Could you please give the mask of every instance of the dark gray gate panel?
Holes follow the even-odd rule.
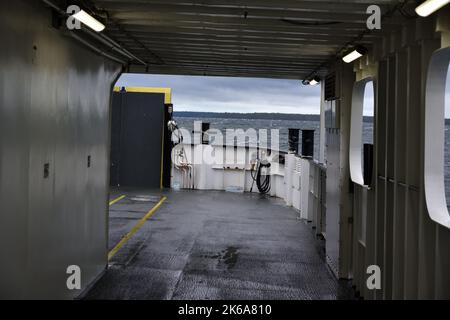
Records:
[[[114,92],[113,94],[111,116],[111,139],[110,162],[110,185],[115,186],[119,185],[120,158],[120,154],[122,119],[122,104],[124,95],[118,92]]]
[[[114,95],[114,103],[112,137],[115,137],[112,143],[111,164],[112,184],[129,187],[156,188],[160,188],[162,176],[162,149],[165,111],[164,98],[164,94],[159,93],[120,92]],[[120,121],[116,118],[120,115]]]

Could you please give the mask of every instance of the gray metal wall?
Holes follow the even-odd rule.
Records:
[[[350,274],[351,254],[352,219],[351,198],[349,180],[348,152],[349,148],[348,140],[350,129],[350,116],[351,92],[355,77],[351,66],[342,62],[338,62],[334,67],[334,72],[336,73],[335,86],[335,94],[336,100],[325,102],[328,110],[332,109],[326,117],[327,126],[326,131],[326,180],[326,255],[328,263],[335,274],[340,278],[348,278]]]
[[[107,264],[107,212],[109,132],[109,104],[112,84],[120,70],[119,66],[106,61],[92,53],[51,27],[50,10],[46,9],[40,1],[22,1],[3,2],[0,14],[0,132],[0,240],[2,251],[0,265],[0,298],[72,298],[80,293],[66,289],[66,266],[74,264],[82,268],[82,282],[83,288],[100,274]],[[44,164],[49,164],[49,176],[44,178]],[[91,167],[87,168],[87,158],[91,155]]]

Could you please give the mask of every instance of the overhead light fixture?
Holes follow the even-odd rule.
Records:
[[[101,32],[105,29],[105,25],[103,24],[83,10],[80,10],[79,12],[73,15],[73,17],[79,21],[92,29],[97,32]]]
[[[312,86],[316,85],[321,81],[320,77],[317,76],[313,78],[309,81],[309,85],[313,85]]]
[[[361,57],[367,53],[367,49],[366,48],[361,46],[357,46],[351,50],[346,54],[345,54],[343,58],[342,58],[344,62],[349,63]]]
[[[303,80],[302,79],[302,84],[306,86],[307,85],[311,85],[313,86],[318,84],[321,80],[322,79],[318,76],[316,76],[311,78],[307,78]]]
[[[415,10],[416,12],[419,16],[426,17],[438,10],[444,6],[450,3],[450,0],[428,0],[419,5]]]

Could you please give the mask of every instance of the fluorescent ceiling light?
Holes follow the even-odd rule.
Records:
[[[426,17],[438,10],[447,4],[450,3],[450,0],[428,0],[419,5],[415,10],[416,12],[419,16]]]
[[[363,56],[368,51],[363,47],[360,46],[353,49],[353,50],[348,53],[342,58],[344,62],[349,63]]]
[[[105,25],[100,22],[96,19],[83,10],[80,10],[79,12],[73,15],[73,17],[97,32],[101,32],[105,29]]]
[[[362,55],[362,54],[355,50],[343,57],[343,61],[347,63],[349,63],[361,57]]]

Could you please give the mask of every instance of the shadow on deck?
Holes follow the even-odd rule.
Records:
[[[109,269],[87,294],[85,299],[352,299],[354,294],[347,281],[337,281],[325,263],[323,242],[316,239],[310,227],[297,218],[297,213],[284,205],[280,199],[262,197],[257,194],[239,194],[209,191],[174,191],[165,193],[167,200],[143,225],[110,261]],[[110,250],[160,198],[157,192],[125,192],[128,197],[110,207]],[[114,191],[111,198],[120,194]]]

